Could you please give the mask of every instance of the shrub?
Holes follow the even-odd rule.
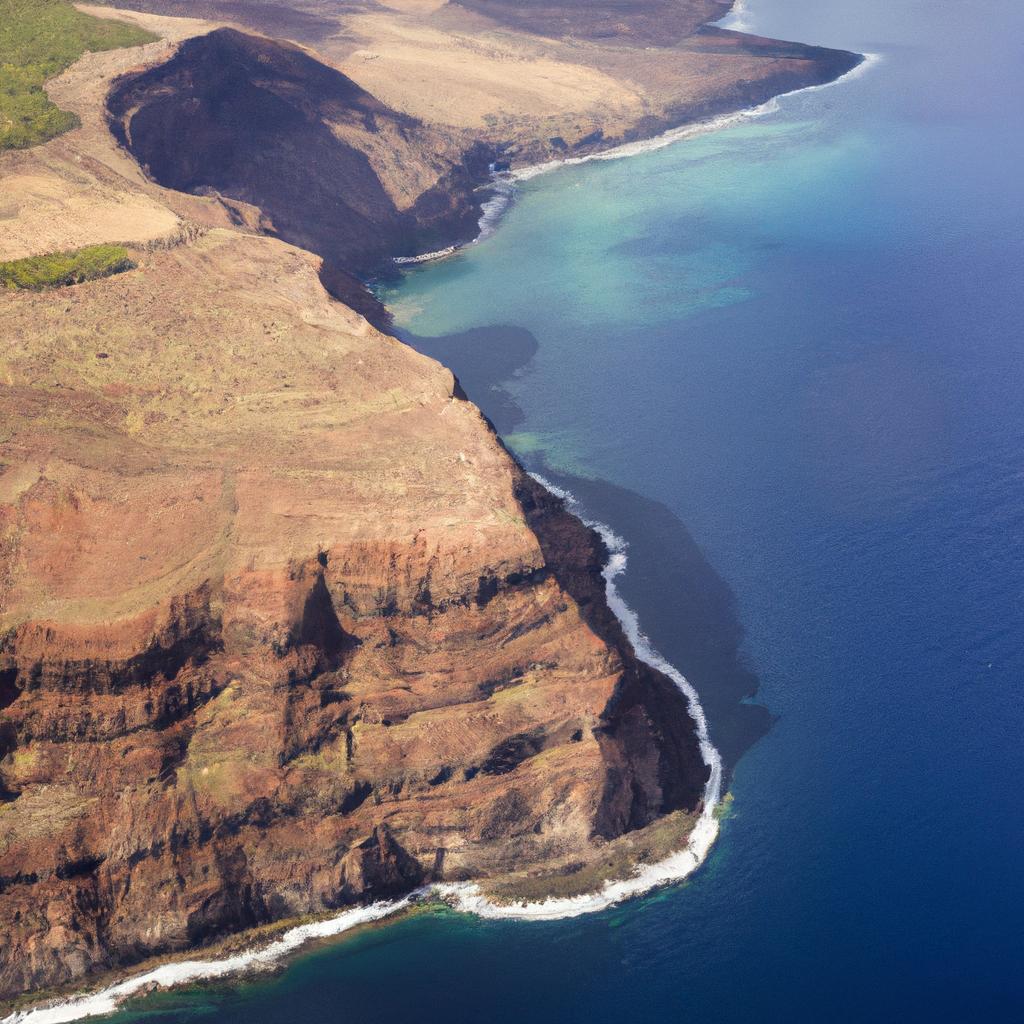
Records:
[[[47,288],[76,284],[122,272],[134,267],[127,250],[122,246],[104,244],[91,246],[79,250],[53,253],[0,263],[0,286],[12,289],[41,290]]]
[[[53,105],[43,90],[45,80],[61,72],[87,51],[99,51],[142,44],[158,38],[131,25],[96,18],[78,11],[66,0],[0,0],[0,149],[24,148],[41,143],[77,125],[77,117]]]

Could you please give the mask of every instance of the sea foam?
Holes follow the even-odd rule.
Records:
[[[685,140],[713,133],[775,113],[781,109],[779,100],[786,96],[819,91],[860,77],[883,59],[878,53],[866,53],[863,60],[854,68],[830,82],[798,88],[778,95],[759,105],[670,129],[652,138],[625,143],[606,150],[577,157],[565,157],[495,174],[486,188],[492,194],[481,206],[481,216],[478,222],[478,234],[470,244],[481,242],[493,234],[505,212],[516,199],[516,184],[561,168],[597,161],[617,160],[659,150]],[[395,258],[396,264],[415,264],[444,258],[461,250],[464,246],[454,245],[442,250],[417,256]]]
[[[605,882],[600,890],[590,894],[514,904],[494,903],[486,898],[474,882],[435,886],[435,891],[458,909],[483,917],[528,920],[550,920],[577,916],[601,910],[660,886],[682,881],[703,862],[717,837],[719,826],[714,812],[721,798],[722,772],[721,756],[710,740],[706,716],[696,691],[690,682],[654,648],[640,627],[637,615],[621,596],[615,581],[627,568],[627,543],[605,524],[589,519],[575,496],[536,474],[532,474],[535,480],[565,502],[568,509],[600,535],[610,554],[603,571],[606,587],[606,600],[622,626],[638,658],[670,678],[686,697],[689,713],[694,722],[702,757],[709,770],[699,817],[683,849],[654,864],[640,865],[629,878]]]
[[[816,85],[804,86],[778,95],[761,104],[706,120],[680,126],[648,139],[630,142],[602,151],[578,157],[569,157],[528,166],[508,172],[508,177],[515,181],[525,181],[560,168],[596,161],[616,160],[655,151],[688,139],[723,130],[777,112],[781,109],[779,100],[790,95],[820,91],[861,76],[882,59],[880,54],[868,53],[858,65],[832,81]]]
[[[516,191],[514,180],[504,173],[493,176],[491,183],[487,187],[491,192],[490,197],[481,206],[481,216],[478,222],[479,232],[473,243],[482,241],[494,233],[502,217],[509,206],[514,200]]]
[[[220,979],[245,972],[270,968],[283,958],[311,940],[335,936],[360,925],[380,920],[408,906],[412,896],[397,901],[381,902],[351,909],[328,919],[295,926],[267,945],[219,959],[193,960],[167,963],[93,993],[77,996],[25,1011],[16,1011],[4,1019],[3,1024],[60,1024],[88,1017],[112,1013],[124,1000],[158,988],[168,988],[184,984]]]
[[[493,173],[491,180],[477,191],[489,192],[489,197],[481,203],[477,228],[478,232],[469,244],[475,244],[484,240],[494,233],[504,214],[515,198],[516,190],[515,181],[507,172]],[[413,256],[393,257],[392,262],[399,266],[410,266],[444,259],[464,249],[466,244],[453,244],[442,249]]]
[[[715,23],[718,27],[739,32],[750,32],[752,28],[752,23],[750,19],[750,12],[746,0],[736,0],[725,16]]]

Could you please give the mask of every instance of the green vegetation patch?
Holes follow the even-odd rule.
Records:
[[[724,820],[732,815],[734,798],[732,792],[728,792],[721,800],[715,808],[713,812],[716,820],[720,821]]]
[[[103,244],[86,247],[79,250],[53,253],[0,263],[0,288],[37,290],[75,284],[107,276],[130,269],[134,266],[125,247],[116,245]]]
[[[45,80],[63,71],[87,51],[100,51],[139,45],[156,40],[156,36],[131,25],[96,18],[77,11],[67,0],[0,0],[0,150],[26,148],[46,141],[78,125],[78,117],[51,104],[43,89]]]

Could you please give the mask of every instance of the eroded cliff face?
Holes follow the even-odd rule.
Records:
[[[326,258],[322,279],[331,292],[384,326],[386,318],[357,282],[390,267],[390,258],[435,251],[475,237],[490,166],[584,154],[760,103],[781,92],[834,79],[858,64],[860,55],[726,31],[707,24],[729,6],[714,0],[598,4],[522,5],[476,0],[471,5],[444,5],[444,17],[461,28],[454,57],[428,32],[424,46],[436,42],[437,66],[422,68],[407,50],[419,29],[392,10],[384,28],[359,22],[354,31],[396,31],[401,39],[396,76],[380,80],[372,68],[387,64],[387,49],[368,51],[349,71],[365,76],[392,106],[297,46],[224,28],[183,42],[171,60],[118,81],[107,98],[113,131],[156,183],[185,192],[215,192],[260,208],[268,231]],[[510,105],[519,80],[536,77],[525,111],[485,113],[482,123],[450,124],[441,115],[459,106],[459,81],[467,67]],[[592,41],[573,43],[572,65],[530,55],[547,33]],[[539,117],[553,90],[574,99],[592,92],[594,110]],[[496,22],[481,39],[461,32],[465,18],[479,32],[479,11]],[[513,51],[500,49],[512,27],[524,34]],[[439,110],[416,102],[422,94],[439,90]],[[480,107],[482,83],[476,79],[466,106]]]
[[[378,332],[323,293],[314,257],[274,240],[213,229],[185,245],[147,255],[129,274],[45,295],[2,295],[5,341],[0,417],[5,426],[0,491],[0,949],[0,996],[70,980],[257,924],[409,889],[428,879],[498,878],[509,871],[573,872],[600,857],[615,837],[699,804],[705,774],[684,700],[669,681],[635,660],[604,600],[602,543],[520,470],[444,368]]]

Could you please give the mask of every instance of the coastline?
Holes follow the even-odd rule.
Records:
[[[493,194],[482,203],[477,235],[467,243],[455,243],[440,250],[409,257],[392,258],[392,263],[399,268],[448,258],[471,246],[486,240],[496,229],[503,215],[515,201],[518,184],[565,167],[600,161],[622,159],[656,151],[686,140],[722,130],[780,111],[779,100],[787,96],[823,90],[861,77],[884,59],[880,53],[861,53],[861,60],[851,69],[831,81],[799,87],[779,94],[757,105],[670,128],[652,138],[626,142],[607,149],[577,157],[567,157],[495,173],[490,184],[483,186]]]
[[[154,991],[199,982],[215,981],[276,968],[310,942],[337,937],[359,927],[385,920],[424,901],[437,900],[457,911],[490,920],[551,921],[598,912],[661,887],[681,882],[702,865],[719,834],[719,821],[715,813],[721,801],[722,759],[709,738],[707,719],[694,686],[653,648],[641,629],[637,615],[620,595],[615,580],[625,572],[628,563],[626,542],[604,523],[590,519],[574,495],[537,474],[530,474],[536,482],[565,503],[568,510],[602,537],[610,555],[603,569],[608,604],[619,621],[638,659],[668,676],[687,699],[689,713],[695,724],[702,758],[710,770],[697,823],[688,836],[686,846],[658,862],[637,865],[631,877],[607,881],[592,894],[508,903],[488,899],[477,882],[435,883],[420,888],[396,900],[382,901],[348,909],[334,916],[288,928],[275,941],[227,956],[170,962],[146,969],[98,990],[46,1001],[42,1005],[12,1012],[0,1020],[0,1024],[60,1024],[113,1013],[128,999]]]
[[[734,0],[732,7],[715,25],[721,28],[739,32],[752,32],[751,22],[747,20],[749,15],[747,0]]]
[[[0,155],[0,190],[15,198],[0,237],[34,252],[132,237],[137,270],[51,293],[0,295],[7,348],[5,501],[33,531],[22,550],[53,567],[19,606],[81,630],[77,644],[38,646],[50,697],[15,696],[0,663],[0,719],[25,731],[0,769],[4,976],[30,980],[0,997],[0,1018],[98,993],[170,964],[225,959],[269,946],[293,929],[441,883],[474,882],[497,904],[587,895],[687,845],[707,778],[686,703],[672,682],[628,656],[658,728],[690,735],[690,759],[657,779],[689,781],[687,806],[607,844],[586,834],[611,760],[559,742],[606,705],[589,681],[610,655],[571,626],[578,601],[542,600],[532,580],[476,611],[473,584],[515,549],[518,512],[490,465],[509,471],[558,569],[608,636],[624,634],[604,598],[608,550],[529,475],[541,474],[629,544],[617,588],[655,649],[696,686],[723,769],[718,837],[689,877],[595,912],[555,920],[477,916],[427,893],[392,913],[306,942],[266,965],[139,991],[76,1024],[581,1024],[743,1024],[783,1016],[788,1024],[959,1024],[1024,1018],[1018,907],[1024,906],[1024,813],[1015,779],[1023,772],[1024,550],[1011,539],[1024,520],[1024,408],[1019,404],[1024,309],[1011,284],[1024,270],[1024,197],[1012,182],[1024,140],[1004,99],[1024,84],[1018,46],[1024,7],[734,0],[754,33],[884,55],[845,88],[779,100],[781,110],[632,159],[577,167],[522,183],[492,236],[450,260],[392,271],[373,287],[394,318],[385,340],[319,289],[315,256],[226,221],[240,201],[160,191],[105,139],[99,67],[131,63],[132,54],[93,55],[53,91],[56,106],[80,111],[86,127],[34,152]],[[190,596],[192,579],[231,586],[236,566],[263,621],[288,626],[300,613],[275,612],[291,547],[313,572],[325,547],[331,600],[380,668],[265,684],[278,663],[269,649],[222,701],[170,728],[138,728],[145,698],[167,692],[162,678],[78,697],[58,654],[118,669],[100,647],[124,615],[146,614],[161,594]],[[433,593],[466,596],[465,611],[348,615],[347,592],[422,578],[410,532],[468,582]],[[360,849],[372,816],[425,868],[398,888],[360,851],[373,889],[346,888],[339,858]],[[543,718],[552,748],[493,781],[460,776],[517,727]],[[384,730],[378,719],[412,695],[432,705],[465,697],[467,728],[445,707]],[[349,749],[319,727],[365,698],[370,711]],[[456,377],[434,406],[418,406],[416,388],[439,364]],[[356,570],[348,534],[397,538]],[[87,742],[110,709],[128,712],[126,738]],[[479,409],[522,469],[511,468],[485,431],[458,428]],[[612,147],[576,148],[517,153],[513,168]],[[415,13],[453,30],[469,20],[462,7]],[[218,532],[209,567],[189,558],[207,530]],[[466,244],[490,195],[477,180],[476,208],[458,241]],[[427,253],[457,240],[440,236],[388,254]],[[492,814],[512,793],[525,801],[517,821]],[[282,543],[315,501],[321,523]],[[551,609],[560,625],[507,637]],[[148,780],[186,742],[177,776]],[[374,6],[379,26],[402,26],[411,16]],[[372,785],[363,807],[345,814],[338,800]],[[545,673],[508,684],[491,665]],[[406,424],[423,448],[391,450]],[[648,59],[640,48],[613,69],[622,76]],[[427,787],[438,764],[454,766],[448,783]],[[142,632],[113,654],[146,652]],[[43,727],[68,743],[30,741]],[[267,813],[252,798],[276,788]],[[388,73],[367,49],[375,82]],[[573,542],[552,546],[552,525]],[[176,564],[190,577],[164,584]]]
[[[696,725],[703,759],[711,769],[698,822],[683,849],[656,863],[639,866],[631,877],[607,882],[593,894],[506,905],[488,900],[477,883],[438,884],[420,889],[399,899],[352,908],[329,918],[292,927],[271,943],[224,957],[162,964],[92,993],[73,996],[26,1010],[18,1010],[1,1019],[3,1024],[55,1024],[114,1012],[124,1000],[150,990],[219,979],[272,968],[312,940],[328,938],[395,915],[419,900],[438,897],[457,910],[490,919],[551,920],[596,912],[659,887],[684,880],[703,863],[720,829],[714,813],[721,797],[722,766],[720,756],[708,738],[706,718],[695,690],[681,674],[652,648],[642,632],[636,616],[618,593],[614,580],[624,572],[627,563],[625,543],[604,524],[588,520],[573,496],[538,476],[537,481],[565,502],[572,512],[601,534],[611,554],[603,570],[608,602],[630,640],[639,659],[669,676],[688,699],[689,712]],[[651,139],[627,143],[602,152],[530,166],[498,178],[509,185],[483,203],[480,230],[472,245],[491,234],[515,196],[515,184],[566,165],[638,155],[776,111],[780,96],[825,88],[863,73],[881,57],[867,53],[857,66],[832,81],[791,90],[754,107],[671,129]],[[437,252],[404,258],[403,263],[411,264],[444,258],[464,247],[451,246]]]
[[[760,104],[707,119],[678,126],[649,139],[627,142],[603,151],[531,165],[508,173],[513,181],[525,181],[566,166],[573,166],[590,162],[620,159],[656,151],[676,143],[722,130],[779,111],[779,100],[787,96],[826,89],[861,76],[882,59],[881,54],[863,53],[858,63],[847,72],[828,82],[799,87],[779,94]]]
[[[620,594],[615,581],[628,568],[627,543],[607,525],[590,518],[572,493],[557,486],[539,474],[530,474],[538,483],[565,503],[567,509],[589,527],[597,531],[608,548],[609,558],[603,570],[607,602],[622,626],[639,659],[669,677],[686,697],[690,716],[695,725],[702,757],[710,772],[705,786],[700,814],[684,848],[655,863],[638,865],[629,878],[608,881],[594,893],[532,902],[497,904],[487,899],[477,884],[435,885],[434,892],[452,899],[455,908],[483,918],[525,920],[556,920],[599,911],[662,886],[682,881],[696,870],[705,860],[718,835],[720,825],[714,813],[722,798],[722,759],[709,737],[707,719],[696,689],[678,670],[655,650],[641,628],[637,615]]]
[[[2,1019],[2,1024],[57,1024],[114,1013],[128,998],[158,989],[166,989],[190,983],[218,980],[251,972],[272,969],[283,959],[310,941],[335,937],[362,925],[373,923],[393,915],[411,904],[414,893],[396,901],[383,901],[350,909],[332,917],[292,927],[271,943],[225,957],[172,962],[148,969],[99,990],[48,1002],[26,1010],[16,1010]]]

